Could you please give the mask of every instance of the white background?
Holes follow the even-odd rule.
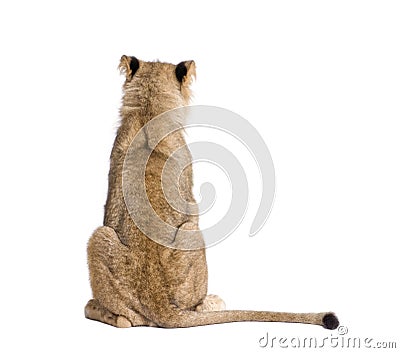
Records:
[[[94,351],[98,352],[191,351],[261,352],[257,341],[267,333],[280,337],[330,337],[331,333],[319,327],[291,324],[237,323],[185,329],[134,328],[122,330],[83,319],[83,307],[91,296],[86,263],[86,243],[91,233],[102,221],[107,184],[108,160],[118,118],[122,79],[116,70],[121,54],[134,55],[143,60],[159,60],[176,63],[189,58],[196,60],[198,80],[195,85],[195,104],[217,105],[239,113],[255,126],[266,141],[275,163],[277,184],[275,204],[264,229],[252,239],[247,236],[254,212],[250,210],[239,230],[224,242],[208,250],[209,274],[209,291],[224,298],[229,309],[255,309],[297,311],[317,311],[334,310],[349,331],[348,336],[398,341],[399,292],[398,288],[400,212],[400,124],[400,20],[400,4],[396,1],[249,1],[243,2],[136,1],[88,2],[4,1],[0,6],[1,54],[0,58],[1,248],[1,345],[4,352],[49,352]]]

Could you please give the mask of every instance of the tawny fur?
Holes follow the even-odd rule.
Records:
[[[87,318],[100,321],[117,327],[146,326],[171,327],[186,327],[240,321],[273,321],[307,323],[319,325],[332,329],[338,325],[336,317],[331,313],[311,313],[307,314],[248,311],[225,311],[225,303],[216,295],[207,295],[207,283],[208,279],[205,250],[179,250],[163,246],[145,236],[136,226],[129,214],[124,199],[122,187],[122,174],[124,159],[131,142],[139,130],[151,119],[166,111],[187,105],[191,97],[190,85],[195,73],[195,65],[193,61],[184,62],[187,72],[181,83],[177,78],[174,65],[165,63],[139,61],[139,67],[135,73],[131,70],[132,57],[122,56],[119,68],[126,77],[122,106],[120,110],[121,120],[111,155],[108,196],[105,208],[104,225],[95,231],[88,243],[88,261],[93,297],[85,307],[85,314]],[[171,207],[165,199],[161,185],[161,173],[165,162],[173,151],[186,144],[182,131],[176,131],[157,146],[152,153],[146,168],[145,186],[152,206],[160,218],[180,229],[198,230],[198,217],[181,213]],[[180,180],[180,188],[183,198],[190,202],[195,202],[192,192],[192,171],[189,166]],[[151,136],[147,135],[140,148],[148,150]],[[172,244],[184,241],[178,232],[172,240]],[[201,232],[197,231],[196,236],[202,239]]]

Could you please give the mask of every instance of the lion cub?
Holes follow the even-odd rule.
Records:
[[[201,243],[203,237],[198,229],[198,215],[186,214],[175,209],[166,201],[161,184],[161,175],[165,162],[176,148],[185,144],[182,130],[176,131],[167,139],[153,148],[146,167],[145,187],[154,211],[179,230],[170,239],[171,247],[164,246],[144,235],[132,219],[125,203],[122,184],[124,162],[128,149],[137,133],[153,118],[169,110],[188,105],[191,96],[190,85],[195,73],[195,62],[185,61],[176,65],[158,62],[147,62],[123,55],[119,67],[126,77],[122,106],[120,110],[121,120],[111,155],[110,164],[108,196],[105,208],[104,225],[95,230],[88,243],[88,261],[93,298],[85,306],[85,317],[118,327],[153,326],[169,328],[197,326],[238,321],[273,321],[303,323],[320,325],[328,329],[335,329],[339,323],[334,313],[292,313],[257,311],[226,311],[224,302],[217,295],[207,295],[207,267],[204,247],[193,250],[181,250],[178,243],[185,242],[185,230],[194,231],[194,238]],[[189,165],[180,179],[180,191],[186,200],[195,203],[192,191],[192,171]],[[146,132],[143,141],[134,152],[139,154],[151,148],[148,140],[151,136]]]

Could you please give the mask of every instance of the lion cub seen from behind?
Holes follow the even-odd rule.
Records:
[[[165,162],[176,149],[186,144],[181,130],[176,131],[154,148],[146,166],[145,186],[152,207],[159,217],[178,229],[170,240],[171,248],[160,245],[143,234],[131,218],[124,200],[122,185],[124,159],[129,147],[139,130],[153,118],[169,110],[188,105],[191,96],[190,85],[195,73],[195,62],[185,61],[176,65],[158,62],[145,62],[132,57],[122,56],[119,68],[126,76],[122,106],[120,110],[121,119],[110,160],[108,195],[105,207],[104,225],[95,231],[88,243],[88,262],[93,298],[85,306],[85,317],[119,327],[144,326],[171,327],[187,327],[241,321],[272,321],[314,324],[333,330],[339,325],[334,313],[293,313],[258,311],[225,310],[224,302],[217,295],[207,295],[207,267],[204,247],[194,250],[180,250],[178,243],[186,241],[183,236],[185,230],[194,230],[197,241],[202,242],[197,215],[181,213],[166,202],[161,183],[161,175]],[[189,165],[179,180],[181,196],[187,201],[195,203],[192,191],[192,170]],[[145,130],[145,138],[135,152],[139,153],[150,148],[150,132]]]

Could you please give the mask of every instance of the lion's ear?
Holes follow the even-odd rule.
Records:
[[[183,61],[176,65],[175,72],[176,77],[178,81],[182,84],[186,85],[190,85],[194,76],[195,79],[196,75],[196,71],[195,62],[192,60],[188,61]]]
[[[121,73],[121,74],[125,74],[127,80],[131,80],[139,68],[140,64],[139,60],[136,57],[123,55],[121,58],[120,63],[118,67]]]

